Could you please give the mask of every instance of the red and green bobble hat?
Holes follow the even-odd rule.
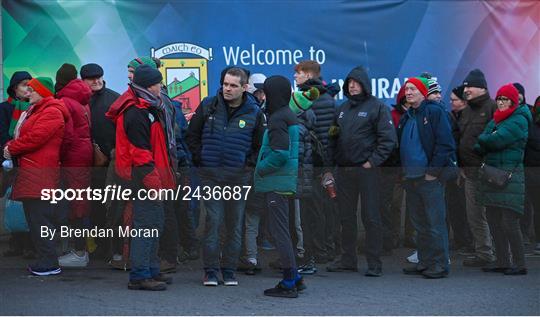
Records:
[[[38,77],[32,79],[28,82],[28,86],[29,86],[41,96],[44,98],[50,96],[54,96],[54,85],[52,79],[48,77]]]

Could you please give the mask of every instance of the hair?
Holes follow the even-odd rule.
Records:
[[[299,63],[295,66],[294,70],[297,72],[303,71],[304,72],[309,73],[316,77],[320,77],[320,72],[321,70],[320,65],[318,62],[311,60],[307,60]]]
[[[159,58],[153,57],[151,57],[155,64],[156,64],[156,68],[160,69],[159,68],[163,65],[162,64]]]
[[[243,85],[247,84],[248,82],[248,75],[245,70],[239,67],[231,67],[226,71],[225,75],[229,74],[229,75],[237,77],[241,78],[240,79],[240,84]]]

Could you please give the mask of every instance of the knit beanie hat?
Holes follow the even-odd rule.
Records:
[[[441,93],[442,91],[442,89],[440,85],[435,78],[430,78],[426,81],[428,81],[428,95],[438,92]]]
[[[52,79],[48,77],[39,77],[31,79],[28,83],[28,86],[32,88],[35,91],[41,96],[45,98],[45,97],[54,96],[54,85]]]
[[[525,90],[523,86],[520,83],[516,82],[514,83],[513,84],[513,85],[518,91],[522,96],[523,94],[523,103],[526,104],[525,94]]]
[[[457,87],[456,86],[453,90],[452,88],[452,93],[453,93],[461,100],[465,100],[463,96],[465,86],[461,85]]]
[[[135,69],[142,65],[147,65],[155,69],[157,68],[156,62],[150,57],[148,56],[141,56],[143,57],[138,57],[134,59],[129,62],[128,67],[131,67]]]
[[[55,91],[59,91],[63,88],[71,81],[77,78],[77,70],[75,66],[71,64],[65,63],[58,69],[58,70],[56,74],[56,80]]]
[[[135,69],[133,83],[144,88],[147,88],[161,82],[163,78],[161,72],[155,68],[148,65],[141,65]]]
[[[410,83],[414,85],[422,94],[425,98],[428,94],[428,83],[426,78],[420,77],[412,77],[414,78],[410,78],[406,81],[404,86],[408,83]]]
[[[103,76],[104,72],[101,66],[97,64],[93,63],[88,63],[90,64],[83,65],[80,70],[80,75],[82,79],[93,78],[99,78]]]
[[[319,96],[319,90],[312,86],[309,90],[305,91],[301,91],[293,92],[289,104],[290,109],[296,114],[299,114],[303,112],[308,110],[312,105],[314,100],[316,100]]]
[[[487,89],[487,83],[484,75],[482,71],[478,69],[473,69],[475,70],[470,71],[466,78],[464,79],[463,84],[466,87],[474,87]]]
[[[7,91],[8,95],[13,98],[16,98],[15,88],[16,88],[18,84],[22,82],[24,80],[28,80],[32,79],[32,77],[28,72],[24,71],[18,71],[14,73],[13,74],[10,80],[9,87],[8,85]]]
[[[509,84],[504,85],[497,90],[496,98],[500,97],[498,96],[503,96],[508,98],[509,99],[513,102],[513,106],[518,106],[519,104],[519,93],[512,83],[507,83]]]

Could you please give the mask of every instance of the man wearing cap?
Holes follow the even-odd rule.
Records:
[[[477,195],[479,183],[478,174],[479,167],[482,163],[482,157],[472,149],[477,142],[478,136],[482,133],[485,127],[492,118],[494,113],[497,108],[495,101],[490,97],[487,87],[487,83],[482,71],[478,69],[473,69],[466,77],[463,82],[464,90],[463,94],[468,106],[463,109],[460,120],[458,122],[460,132],[459,137],[458,155],[465,182],[467,219],[474,239],[475,253],[474,257],[463,261],[464,266],[482,267],[487,265],[494,260],[492,241],[489,227],[487,222],[485,208],[477,200]]]
[[[426,99],[428,92],[428,88],[420,78],[416,77],[408,80],[405,85],[405,94],[407,101],[411,106],[401,119],[398,128],[398,135],[400,142],[400,153],[407,199],[407,209],[410,213],[411,221],[417,233],[418,264],[403,270],[405,274],[420,274],[427,278],[441,278],[448,276],[449,268],[448,233],[446,223],[446,209],[444,197],[444,184],[447,180],[445,169],[455,158],[455,144],[452,136],[449,118],[445,110],[438,103]]]
[[[194,165],[198,168],[202,186],[217,190],[222,189],[226,186],[250,186],[252,173],[264,129],[264,118],[253,95],[246,93],[248,86],[248,76],[243,69],[237,67],[227,68],[222,77],[222,85],[216,96],[205,98],[198,107],[190,122],[186,139],[192,155]],[[203,281],[204,286],[218,286],[218,274],[221,270],[225,287],[238,285],[235,274],[240,255],[244,215],[246,200],[234,200],[216,199],[212,198],[203,202],[207,212],[205,236],[203,246],[203,262],[205,274]],[[220,246],[220,228],[226,222],[227,235],[222,249]]]
[[[175,179],[167,146],[165,128],[166,127],[164,106],[160,97],[162,76],[157,69],[144,65],[137,68],[134,73],[133,82],[129,84],[128,90],[117,99],[106,114],[116,125],[116,171],[119,177],[129,182],[134,190],[164,189],[172,189],[175,185]],[[163,234],[164,218],[164,209],[163,202],[159,199],[151,199],[139,200],[137,196],[133,203],[133,229],[158,229],[159,236],[146,237],[136,236],[131,239],[130,256],[131,265],[130,280],[128,284],[128,289],[159,290],[166,290],[166,283],[171,283],[171,278],[165,276],[160,273],[160,263],[158,255],[159,237]]]
[[[396,145],[396,133],[388,107],[371,94],[371,82],[366,71],[361,65],[351,70],[343,85],[344,94],[348,99],[336,110],[333,125],[330,131],[330,157],[337,167],[337,198],[340,210],[340,217],[342,228],[342,254],[340,258],[328,266],[327,270],[331,272],[358,271],[357,242],[357,208],[359,196],[361,194],[361,206],[362,220],[366,229],[366,258],[368,267],[365,272],[366,276],[377,277],[382,276],[382,262],[380,258],[383,246],[383,237],[382,222],[379,207],[379,198],[377,189],[379,180],[379,166],[390,156]],[[333,178],[329,172],[323,179]]]
[[[13,157],[18,160],[19,167],[13,187],[12,198],[22,202],[37,257],[36,262],[28,266],[30,273],[40,276],[55,275],[61,273],[56,253],[55,244],[53,240],[41,237],[41,231],[44,226],[51,230],[55,229],[55,208],[48,200],[42,200],[42,190],[47,189],[55,189],[59,188],[60,172],[60,149],[63,139],[65,125],[70,116],[69,112],[62,101],[54,98],[54,86],[51,78],[39,77],[29,80],[28,85],[28,95],[31,106],[19,122],[15,130],[13,140],[9,141],[4,148],[4,158],[9,159]]]
[[[266,98],[264,92],[262,88],[266,77],[264,74],[260,73],[253,73],[249,78],[248,85],[248,92],[254,95],[257,99],[262,109],[263,105],[264,106]]]

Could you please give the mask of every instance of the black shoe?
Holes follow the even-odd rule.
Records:
[[[234,270],[224,269],[222,269],[222,273],[223,281],[225,286],[236,286],[238,285],[238,281],[235,276]]]
[[[277,297],[292,298],[296,298],[298,297],[298,293],[296,287],[291,289],[285,286],[280,282],[273,288],[267,289],[263,292],[265,296]]]
[[[474,267],[485,267],[493,264],[493,261],[489,261],[476,256],[474,257],[469,259],[465,259],[463,262],[463,266]]]
[[[402,269],[403,273],[407,275],[421,275],[423,271],[428,270],[426,269],[428,268],[418,264],[416,265],[410,266]]]
[[[381,277],[383,275],[382,270],[379,266],[378,268],[369,268],[367,269],[364,275],[368,277]]]
[[[509,268],[504,271],[504,275],[526,275],[528,274],[528,270],[525,268]]]
[[[447,270],[433,269],[429,269],[422,271],[422,273],[421,273],[425,278],[430,279],[435,279],[444,278],[448,276],[448,272]]]
[[[326,268],[328,272],[358,272],[358,269],[356,265],[346,265],[342,264],[341,260],[336,260],[338,261],[335,261],[329,265]]]
[[[143,280],[139,280],[129,281],[128,285],[128,289],[133,290],[142,290],[157,291],[161,291],[166,290],[166,283],[154,280],[155,279],[145,279]]]
[[[504,273],[510,267],[499,267],[495,265],[490,265],[488,266],[483,267],[480,269],[484,272],[491,273]]]
[[[163,282],[167,284],[172,284],[173,280],[173,278],[169,276],[167,276],[161,273],[160,273],[156,276],[152,277],[155,281],[162,282]]]
[[[38,276],[43,276],[56,275],[61,273],[62,272],[60,267],[51,267],[47,268],[35,266],[28,266],[28,271],[32,274]]]
[[[307,264],[303,265],[298,268],[298,273],[302,275],[312,275],[316,273],[317,271],[317,269],[315,265],[314,259],[311,259]]]

